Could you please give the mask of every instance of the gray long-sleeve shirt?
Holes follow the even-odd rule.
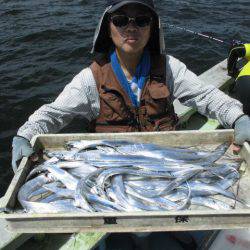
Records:
[[[100,103],[98,91],[96,87],[96,83],[90,68],[85,68],[77,75],[73,79],[64,89],[56,99],[55,101],[49,104],[45,104],[31,115],[26,123],[19,129],[17,134],[30,140],[34,135],[48,133],[56,133],[65,126],[76,116],[82,116],[90,121],[98,117],[100,108]],[[243,115],[242,104],[238,101],[231,98],[216,88],[212,85],[204,85],[198,77],[193,72],[189,71],[185,65],[177,59],[171,56],[167,56],[167,80],[170,90],[172,87],[173,98],[177,99],[183,104],[187,106],[196,108],[198,112],[211,118],[216,118],[225,127],[229,128],[239,116]]]

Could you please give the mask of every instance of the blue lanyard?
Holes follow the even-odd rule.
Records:
[[[133,106],[138,107],[139,103],[136,96],[133,92],[129,83],[121,67],[116,53],[114,49],[110,56],[111,64],[113,70],[116,76],[123,88],[125,90],[132,102]],[[145,50],[138,65],[137,65],[135,74],[132,79],[132,82],[136,83],[139,89],[142,90],[147,78],[148,78],[150,71],[151,64],[150,61],[150,55],[148,51],[149,50]]]

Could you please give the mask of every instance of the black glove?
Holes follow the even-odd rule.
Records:
[[[25,138],[19,136],[15,136],[13,139],[12,146],[12,167],[14,172],[18,171],[17,170],[17,162],[21,160],[24,157],[28,157],[35,153],[29,141]]]
[[[228,58],[228,62],[227,67],[228,71],[228,75],[235,78],[238,76],[239,72],[236,66],[237,64],[238,59],[244,57],[246,54],[246,49],[244,45],[245,44],[234,44],[230,50]]]

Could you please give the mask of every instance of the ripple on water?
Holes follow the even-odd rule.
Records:
[[[33,43],[37,41],[41,42],[42,41],[52,40],[54,39],[56,40],[61,39],[65,39],[65,36],[69,36],[74,35],[74,33],[70,31],[62,29],[48,29],[41,31],[32,33],[19,38],[18,40],[17,38],[17,42],[29,42]]]
[[[4,16],[17,16],[22,14],[25,13],[26,10],[24,9],[11,9],[13,10],[8,10],[2,13],[1,15]]]

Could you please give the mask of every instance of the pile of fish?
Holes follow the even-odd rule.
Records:
[[[144,211],[177,210],[188,209],[192,205],[204,206],[214,209],[232,209],[232,205],[213,196],[226,197],[229,201],[244,203],[232,191],[232,187],[240,178],[239,170],[240,162],[233,161],[224,156],[229,146],[227,143],[220,145],[212,151],[187,148],[180,148],[164,147],[148,143],[139,143],[122,140],[101,140],[85,141],[71,141],[66,144],[66,150],[56,151],[44,151],[48,159],[36,167],[30,172],[25,183],[19,190],[18,199],[23,208],[28,212],[43,213],[74,212],[125,211]],[[222,156],[227,159],[224,161],[218,161]]]

